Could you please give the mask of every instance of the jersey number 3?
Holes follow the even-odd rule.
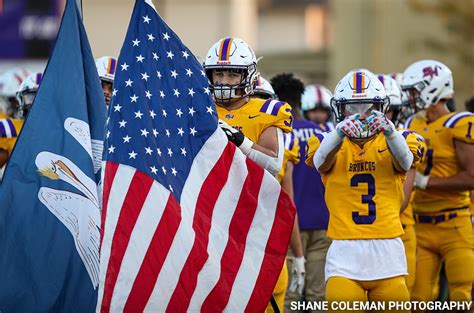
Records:
[[[361,183],[366,183],[368,188],[368,193],[361,196],[362,203],[368,205],[368,215],[360,215],[359,212],[352,212],[352,217],[353,221],[357,224],[373,224],[376,219],[376,205],[373,199],[376,191],[375,186],[375,181],[374,177],[370,174],[357,174],[352,177],[351,182],[351,187],[357,187]]]

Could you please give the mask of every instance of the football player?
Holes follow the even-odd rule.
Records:
[[[232,142],[248,157],[276,177],[282,168],[284,154],[283,133],[291,132],[292,119],[290,106],[286,103],[271,99],[265,100],[257,98],[251,98],[258,74],[257,69],[257,62],[254,51],[244,40],[234,37],[229,37],[221,39],[212,46],[208,52],[203,66],[210,83],[210,89],[213,94],[219,119],[219,125],[228,138]]]
[[[95,62],[99,77],[101,82],[101,86],[103,91],[106,104],[109,105],[111,98],[113,94],[113,85],[116,69],[117,64],[117,60],[113,57],[107,56],[103,56],[103,57],[96,59]]]
[[[304,297],[306,301],[325,301],[325,291],[324,268],[327,250],[332,242],[327,236],[327,229],[329,214],[324,199],[324,188],[319,174],[304,163],[294,164],[293,175],[294,198],[299,218],[298,218],[304,254],[306,261],[306,269]],[[304,87],[304,83],[291,74],[281,74],[272,78],[271,82],[280,98],[293,105],[292,113],[294,117],[293,128],[293,134],[299,140],[300,146],[299,155],[304,157],[307,142],[310,136],[315,133],[324,133],[334,128],[333,123],[328,123],[329,113],[324,107],[330,107],[331,94],[318,96],[317,89],[313,86]],[[314,115],[321,118],[316,124],[303,118],[301,108],[306,109],[307,113],[317,108],[324,108]],[[287,306],[289,310],[291,301],[296,301],[300,298],[299,294],[289,292],[287,296]],[[321,94],[326,91],[323,86],[319,86]]]
[[[418,157],[419,143],[413,133],[397,131],[394,125],[385,115],[389,102],[384,87],[375,75],[367,70],[361,69],[349,72],[337,85],[331,104],[338,123],[333,131],[311,137],[308,143],[307,164],[314,167],[320,172],[326,188],[325,197],[330,214],[328,236],[333,239],[326,258],[326,297],[328,301],[386,301],[390,300],[409,301],[409,296],[404,277],[407,273],[404,247],[400,237],[403,231],[399,216],[403,198],[403,184],[406,174]]]
[[[220,127],[224,130],[228,138],[232,142],[246,155],[273,175],[277,176],[283,163],[284,148],[283,141],[283,133],[291,132],[292,118],[290,104],[271,99],[265,100],[250,97],[257,77],[257,62],[254,51],[244,40],[234,37],[228,37],[219,40],[210,48],[203,66],[210,82],[210,88],[213,94],[216,104]]]
[[[16,97],[16,92],[18,91],[19,87],[22,82],[29,74],[27,70],[20,68],[14,68],[0,75],[0,118],[14,117],[18,108],[18,103]]]
[[[283,166],[278,174],[277,179],[293,201],[294,198],[293,193],[293,167],[300,162],[299,151],[299,145],[298,140],[291,132],[284,134],[283,138],[284,150]],[[290,243],[290,248],[294,256],[292,260],[291,280],[289,286],[289,291],[294,292],[298,291],[301,294],[304,287],[305,275],[305,262],[301,242],[297,216],[296,215]],[[287,263],[285,262],[273,293],[280,310],[282,313],[288,282],[288,274]],[[279,100],[271,84],[265,79],[259,75],[252,96],[266,100],[270,99]],[[265,312],[274,312],[270,304]],[[287,99],[281,99],[287,102]]]
[[[327,131],[334,129],[334,125],[331,121],[331,111],[330,102],[332,94],[325,86],[317,84],[306,86],[301,100],[302,106],[301,108],[306,119],[315,123],[318,124],[319,128],[323,129]]]
[[[469,207],[470,203],[469,190],[474,189],[474,163],[471,158],[474,153],[474,114],[467,112],[450,112],[446,105],[448,100],[452,98],[454,93],[452,71],[444,64],[434,60],[422,60],[410,65],[403,74],[402,89],[407,92],[409,103],[419,112],[405,122],[406,128],[416,131],[425,139],[427,146],[426,156],[415,177],[416,192],[412,202],[415,218],[415,226],[418,248],[416,275],[412,298],[423,301],[434,300],[433,287],[439,274],[441,262],[444,261],[449,290],[450,301],[470,301],[472,284],[474,280],[473,234],[471,225]]]
[[[16,94],[16,97],[19,104],[18,107],[18,111],[17,115],[19,119],[12,118],[0,119],[0,150],[7,151],[1,154],[0,163],[0,167],[2,167],[6,164],[16,142],[17,137],[19,134],[23,125],[23,120],[26,116],[33,102],[42,79],[42,73],[33,73],[26,77],[21,84]]]

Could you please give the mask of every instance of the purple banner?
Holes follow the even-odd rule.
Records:
[[[0,59],[25,59],[48,58],[54,45],[54,41],[56,37],[60,20],[64,6],[64,0],[45,0],[41,1],[33,0],[3,0],[3,9],[0,15],[0,55]]]

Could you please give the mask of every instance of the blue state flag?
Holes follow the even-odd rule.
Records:
[[[106,107],[94,61],[83,24],[74,0],[68,0],[65,9],[54,49],[45,71],[43,80],[8,164],[0,191],[0,312],[91,312],[95,310],[99,275],[100,215],[100,200],[98,190],[104,130],[106,119]]]

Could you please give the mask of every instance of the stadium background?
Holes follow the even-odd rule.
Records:
[[[198,0],[153,0],[161,15],[198,57],[204,56],[211,44],[219,38],[230,35],[244,38],[263,59],[259,62],[259,68],[265,78],[281,72],[294,72],[307,83],[323,83],[332,89],[339,78],[353,67],[365,67],[374,72],[401,72],[411,63],[420,59],[434,58],[449,65],[454,73],[457,109],[464,110],[464,102],[474,94],[474,1],[470,0]],[[3,0],[0,18],[0,72],[17,65],[22,66],[30,70],[43,70],[55,37],[65,0]],[[95,58],[105,55],[118,56],[134,4],[134,0],[82,0],[84,21]]]

